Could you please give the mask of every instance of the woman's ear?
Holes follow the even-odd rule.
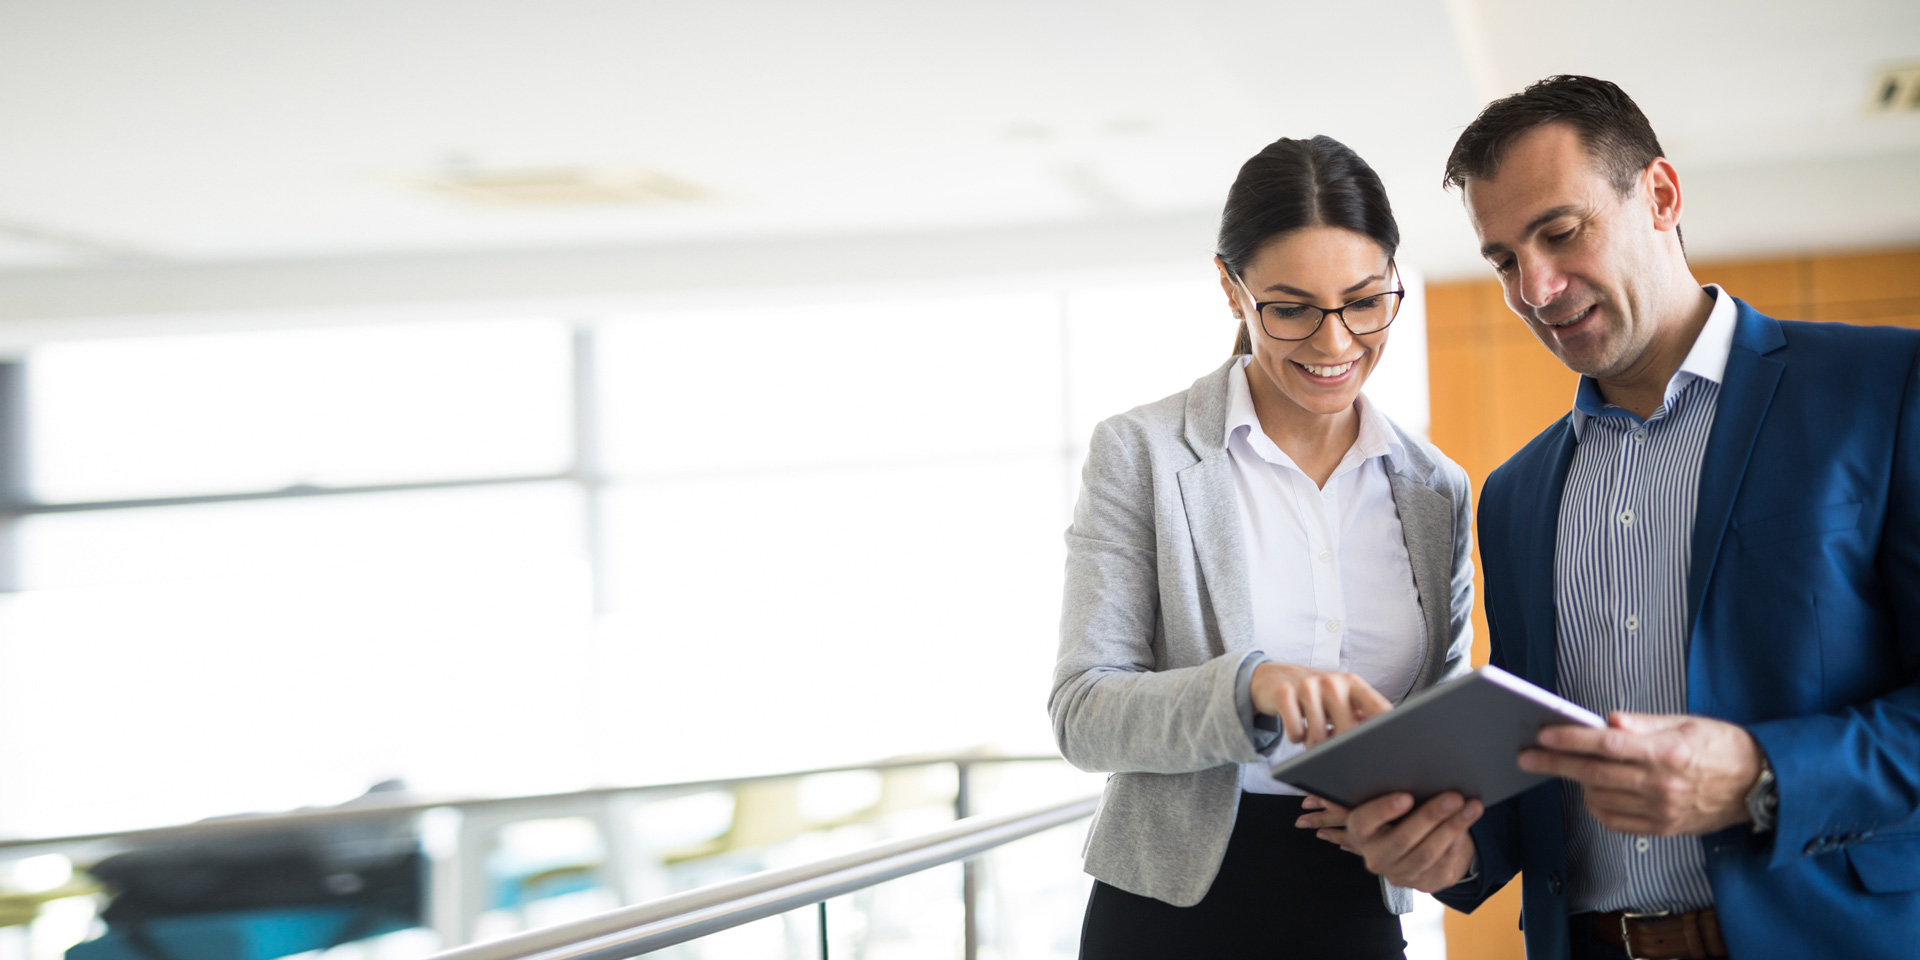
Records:
[[[1227,267],[1222,259],[1217,254],[1214,260],[1219,276],[1219,281],[1223,292],[1227,298],[1232,315],[1238,319],[1244,319],[1243,306],[1240,301],[1239,291]]]

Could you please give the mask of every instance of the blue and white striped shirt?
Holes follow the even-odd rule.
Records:
[[[1716,304],[1687,358],[1669,382],[1662,405],[1643,421],[1624,409],[1604,403],[1596,381],[1582,376],[1571,421],[1577,445],[1562,496],[1555,555],[1558,693],[1601,715],[1611,710],[1670,714],[1687,712],[1687,583],[1702,461],[1714,417],[1737,312],[1730,295],[1710,285]],[[1571,911],[1694,909],[1713,905],[1699,837],[1635,837],[1608,831],[1587,813],[1579,784],[1563,780]]]

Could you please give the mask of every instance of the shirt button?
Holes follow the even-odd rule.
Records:
[[[1636,839],[1634,846],[1637,852],[1642,853],[1648,852],[1650,845],[1649,840],[1644,837]]]
[[[1636,444],[1643,445],[1647,442],[1647,435],[1644,429],[1633,430],[1631,435],[1633,440]]]
[[[1619,521],[1625,525],[1631,525],[1635,516],[1630,508],[1622,511],[1618,514]]]
[[[1335,494],[1334,490],[1329,487],[1322,490],[1322,494],[1323,498],[1330,500],[1334,498]]]
[[[1326,622],[1326,631],[1330,633],[1335,633],[1339,632],[1341,625],[1340,621],[1336,619],[1331,619]]]
[[[1625,626],[1628,631],[1634,631],[1638,629],[1639,625],[1639,618],[1634,614],[1630,614],[1625,619]]]
[[[1331,564],[1334,558],[1332,551],[1322,550],[1318,556],[1318,560],[1323,564]]]

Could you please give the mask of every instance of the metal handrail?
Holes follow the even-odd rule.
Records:
[[[915,758],[717,779],[591,788],[577,791],[497,797],[424,797],[405,794],[391,801],[373,798],[351,805],[266,814],[242,815],[168,826],[51,837],[0,839],[0,849],[115,841],[140,844],[250,833],[315,828],[372,820],[381,821],[442,808],[465,810],[492,809],[522,805],[536,807],[557,802],[651,792],[691,792],[729,788],[741,785],[836,773],[873,772],[952,764],[965,765],[1059,761],[1058,756],[1040,755],[1002,756],[984,753],[961,753],[922,758]]]
[[[435,954],[427,960],[622,960],[779,914],[940,865],[977,856],[995,847],[1091,816],[1099,801],[1095,796],[1007,815],[968,817],[947,828],[791,868],[768,871],[572,921]]]

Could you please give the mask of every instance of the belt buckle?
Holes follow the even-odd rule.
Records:
[[[1633,939],[1630,932],[1629,921],[1638,919],[1666,917],[1674,914],[1672,910],[1661,910],[1660,911],[1642,912],[1622,911],[1621,918],[1621,930],[1623,950],[1630,960],[1651,960],[1642,957],[1635,952]]]

